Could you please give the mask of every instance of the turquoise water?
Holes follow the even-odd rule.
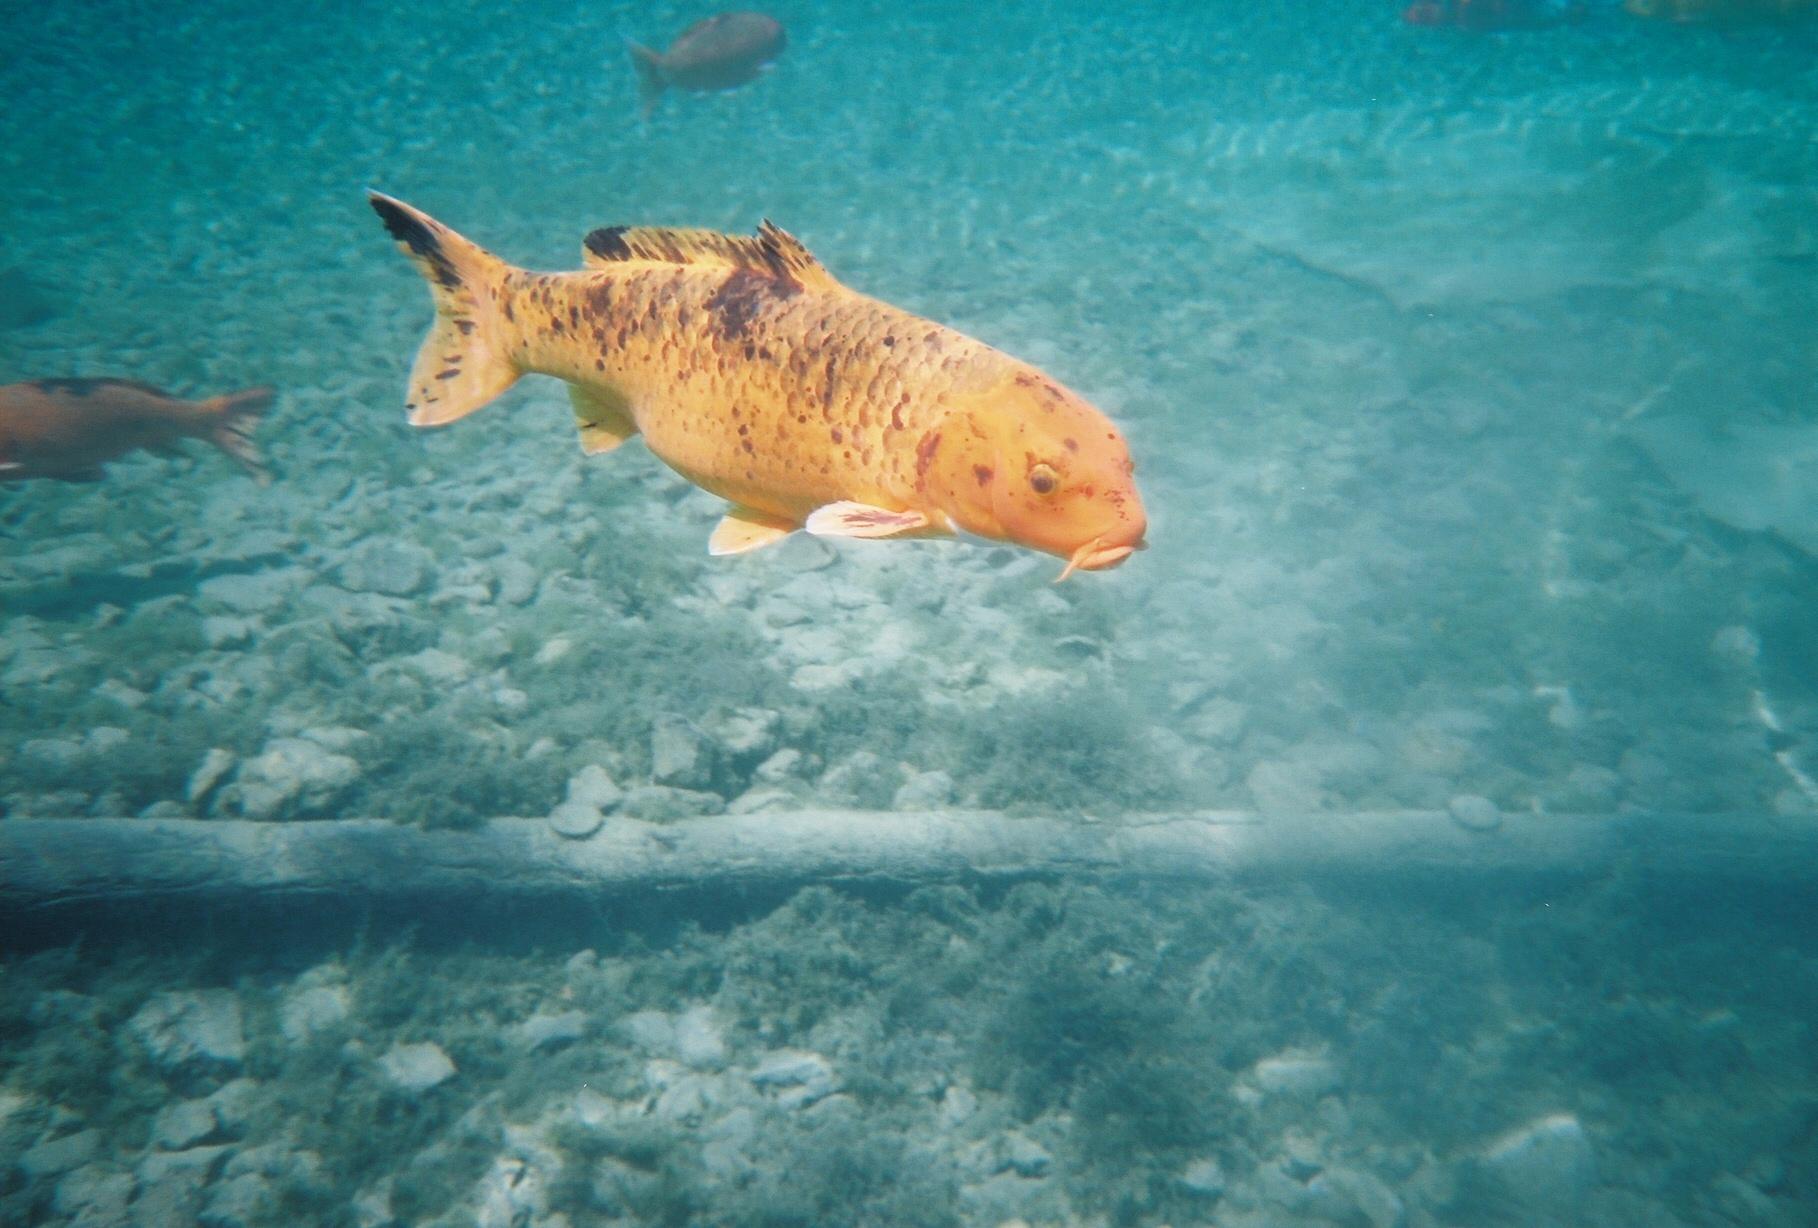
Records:
[[[1495,35],[1404,26],[1392,2],[1083,6],[788,4],[789,48],[760,82],[721,96],[670,96],[643,122],[622,38],[660,45],[704,12],[677,6],[0,5],[0,381],[119,375],[197,397],[270,383],[279,400],[259,435],[277,479],[260,488],[209,448],[116,461],[104,483],[0,485],[0,1221],[36,1223],[942,1223],[1792,1225],[1818,1220],[1817,942],[1809,903],[1818,742],[1818,23],[1666,25],[1597,5],[1581,23]],[[705,554],[721,505],[636,448],[583,458],[560,385],[529,378],[486,411],[442,431],[405,425],[404,381],[431,307],[364,201],[368,187],[408,200],[519,265],[575,268],[585,233],[605,224],[784,225],[846,283],[1025,357],[1094,401],[1128,434],[1151,524],[1148,551],[1054,587],[1054,559],[980,543],[791,541],[735,560]],[[382,819],[474,838],[503,815],[537,820],[580,798],[614,828],[761,849],[768,814],[979,811],[979,825],[1060,818],[1089,836],[1210,810],[1322,830],[1343,872],[1104,877],[1068,861],[862,890],[778,875],[746,894],[710,856],[681,896],[408,895],[408,859],[333,902],[246,885],[145,899],[162,871],[127,857],[48,899],[9,834],[31,820],[210,825]],[[1672,845],[1547,844],[1548,822],[1700,834],[1734,875]],[[1372,813],[1381,829],[1454,815],[1442,865],[1343,835]]]

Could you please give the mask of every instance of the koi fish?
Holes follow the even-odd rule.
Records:
[[[515,268],[412,207],[372,192],[372,207],[427,281],[438,315],[414,363],[406,407],[415,426],[443,425],[475,412],[531,371],[566,380],[584,452],[604,454],[640,433],[653,453],[686,479],[732,503],[709,539],[711,555],[735,554],[768,545],[801,528],[816,535],[874,538],[967,534],[1033,548],[1068,560],[1063,574],[1112,567],[1143,546],[1146,522],[1125,438],[1095,407],[1042,372],[959,332],[857,293],[837,281],[795,238],[766,220],[752,238],[702,230],[610,227],[587,235],[581,272],[537,273]]]
[[[262,484],[270,481],[251,434],[274,397],[271,388],[258,388],[197,401],[181,400],[147,384],[121,379],[37,379],[0,388],[0,481],[46,478],[70,482],[93,482],[105,477],[104,465],[138,449],[173,455],[180,439],[200,437],[228,454]]]
[[[786,34],[779,21],[756,12],[728,12],[703,19],[686,28],[662,54],[627,39],[627,49],[638,72],[643,115],[648,116],[668,87],[694,91],[715,91],[731,89],[756,79],[786,47]]]
[[[1629,14],[1639,17],[1685,24],[1707,22],[1714,24],[1760,22],[1818,16],[1818,0],[1626,0],[1624,7]]]
[[[1401,13],[1404,23],[1419,26],[1443,26],[1482,32],[1537,28],[1582,20],[1588,15],[1583,5],[1576,0],[1416,0]]]

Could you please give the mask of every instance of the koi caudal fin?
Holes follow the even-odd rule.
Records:
[[[411,425],[430,426],[450,423],[484,406],[512,385],[520,373],[509,357],[491,288],[505,280],[509,265],[413,207],[377,192],[369,192],[369,201],[395,241],[427,280],[437,313],[430,332],[419,351],[412,370],[406,407]]]

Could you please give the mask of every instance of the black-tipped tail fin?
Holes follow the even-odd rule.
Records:
[[[510,266],[422,212],[383,194],[369,191],[369,201],[391,235],[427,280],[438,315],[413,365],[406,408],[412,425],[426,426],[450,423],[484,406],[512,385],[521,373],[509,358],[510,348],[496,310]]]

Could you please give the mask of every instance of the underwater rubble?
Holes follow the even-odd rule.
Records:
[[[383,938],[313,954],[240,943],[233,954],[157,952],[148,941],[9,959],[0,976],[0,1214],[10,1222],[263,1225],[283,1222],[549,1228],[595,1222],[846,1225],[1148,1222],[1439,1227],[1514,1215],[1548,1225],[1794,1224],[1818,1188],[1810,1144],[1812,955],[1798,943],[1795,910],[1751,916],[1754,960],[1730,959],[1740,915],[1716,926],[1676,916],[1677,895],[1616,885],[1506,897],[1400,890],[1395,901],[1292,887],[1199,895],[1030,882],[999,893],[933,886],[888,901],[810,887],[775,908],[656,930],[622,925],[537,949],[504,954],[450,933],[431,943]],[[1446,990],[1462,981],[1499,986],[1491,997]]]

